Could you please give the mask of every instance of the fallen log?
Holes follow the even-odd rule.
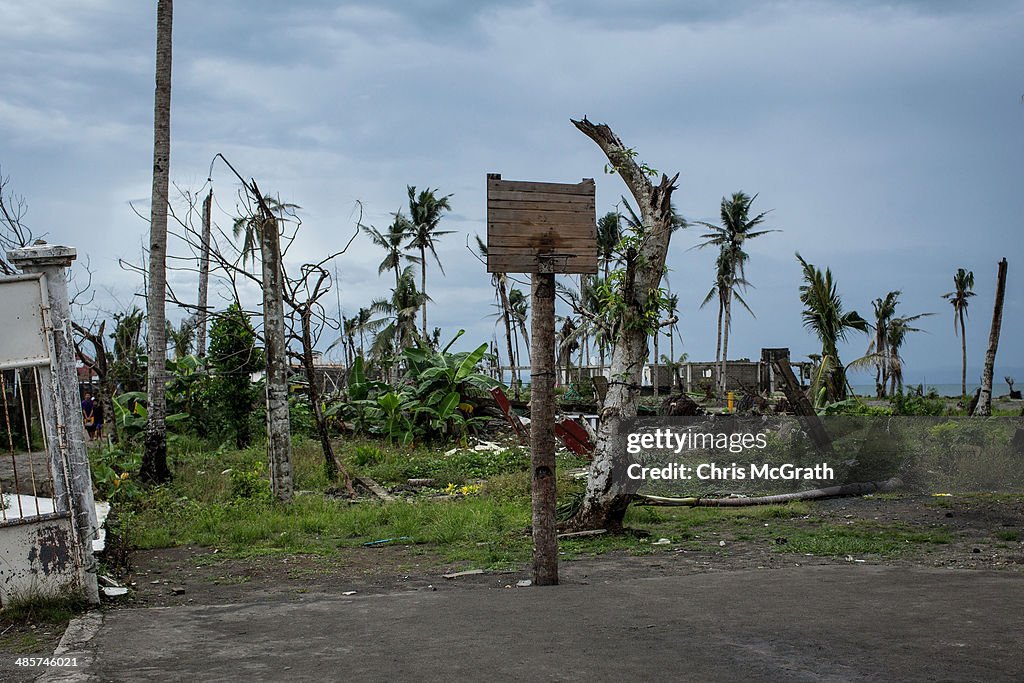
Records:
[[[893,478],[880,482],[854,483],[785,494],[745,498],[704,498],[698,497],[676,498],[635,494],[632,502],[638,505],[657,506],[708,507],[736,507],[777,504],[797,501],[856,496],[896,490],[903,482],[898,478]]]

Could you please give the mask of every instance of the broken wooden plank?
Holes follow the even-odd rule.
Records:
[[[353,476],[354,481],[361,485],[370,491],[376,496],[382,500],[387,502],[394,501],[396,498],[389,493],[379,484],[371,478],[364,476]]]
[[[499,174],[488,174],[487,185],[489,191],[537,192],[576,195],[594,193],[595,183],[593,179],[584,179],[579,183],[560,183],[529,181],[502,180]]]
[[[588,530],[558,534],[558,539],[561,540],[595,536],[602,535],[607,533],[607,529],[593,529]]]
[[[451,573],[444,574],[442,578],[449,579],[453,579],[466,576],[484,574],[486,570],[480,569],[471,569],[473,570],[468,570]]]

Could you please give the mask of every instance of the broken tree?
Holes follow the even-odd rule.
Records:
[[[1004,257],[998,264],[996,294],[988,348],[986,354],[978,403],[972,413],[976,416],[991,416],[992,383],[993,383],[994,364],[999,342],[1002,318],[1003,304],[1005,294],[1007,271],[1007,261]]]
[[[652,182],[655,171],[636,160],[636,152],[626,146],[607,124],[594,124],[585,117],[571,122],[599,146],[608,158],[610,165],[622,178],[640,208],[641,224],[624,238],[623,270],[612,275],[614,286],[613,314],[617,319],[609,375],[611,379],[602,410],[597,444],[582,505],[570,524],[573,529],[621,529],[623,517],[632,498],[621,489],[612,477],[617,458],[625,455],[614,450],[613,439],[621,419],[636,416],[642,369],[648,355],[648,336],[656,330],[662,304],[660,286],[673,224],[672,196],[678,174],[670,178],[663,173],[657,185]]]
[[[267,451],[271,487],[274,497],[283,502],[290,502],[294,493],[291,466],[291,435],[288,400],[288,374],[289,368],[284,309],[284,270],[280,238],[280,225],[266,198],[261,192],[255,179],[245,180],[223,155],[218,153],[213,159],[221,158],[240,181],[255,205],[253,214],[240,222],[239,227],[245,234],[245,245],[250,245],[258,238],[262,271],[263,327],[265,364]],[[247,247],[243,245],[243,262]]]

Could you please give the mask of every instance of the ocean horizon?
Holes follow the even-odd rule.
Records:
[[[961,388],[959,383],[952,384],[948,383],[923,383],[925,393],[933,390],[939,395],[945,397],[959,397]],[[871,384],[850,384],[857,396],[870,397],[875,396],[875,385]],[[1008,395],[1010,390],[1008,384],[1001,382],[993,382],[993,396],[996,397]],[[967,395],[973,395],[981,385],[977,382],[973,383],[968,382],[967,387]],[[920,384],[912,384],[908,383],[903,385],[905,393],[914,389]]]

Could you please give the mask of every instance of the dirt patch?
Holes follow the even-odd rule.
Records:
[[[605,551],[600,536],[586,542],[564,543],[560,575],[563,584],[614,584],[630,579],[742,570],[763,570],[849,563],[919,567],[942,567],[997,571],[1018,574],[1024,571],[1024,496],[884,496],[821,501],[793,509],[795,514],[761,518],[723,516],[693,525],[661,544],[658,533],[626,550]],[[380,594],[411,591],[514,590],[518,581],[530,578],[527,563],[510,571],[490,571],[447,579],[442,575],[470,568],[464,563],[451,563],[430,545],[383,545],[374,547],[342,548],[330,555],[265,554],[234,558],[210,548],[183,547],[131,552],[129,570],[117,578],[132,589],[126,597],[106,600],[103,609],[188,605],[223,605],[311,595]],[[51,654],[66,624],[43,621],[12,622],[0,616],[0,657],[12,663],[17,656]],[[846,554],[793,552],[794,544],[830,533],[840,535],[847,528],[864,538],[899,539],[900,546],[887,552]]]
[[[210,548],[188,547],[141,551],[132,554],[132,570],[121,579],[132,591],[117,603],[123,606],[140,607],[197,604],[225,604],[286,594],[357,592],[361,594],[423,589],[444,581],[441,575],[460,569],[418,546],[383,546],[371,548],[344,548],[330,556],[278,554],[243,557],[228,557]]]

